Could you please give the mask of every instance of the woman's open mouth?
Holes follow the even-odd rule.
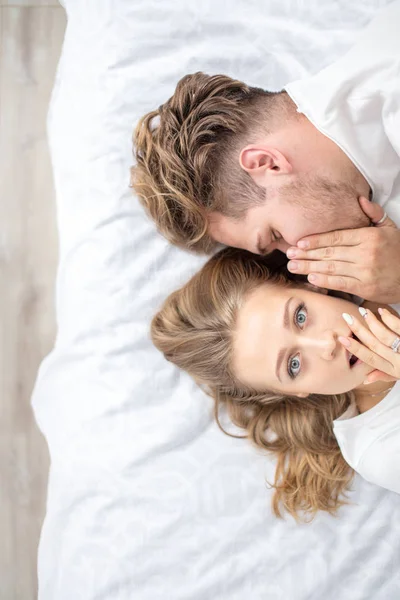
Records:
[[[350,368],[352,368],[358,364],[361,364],[362,362],[357,356],[348,352],[348,356],[349,364]],[[360,342],[360,341],[354,333],[351,333],[351,337],[357,341]]]

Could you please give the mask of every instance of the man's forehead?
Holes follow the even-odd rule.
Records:
[[[231,246],[242,248],[257,247],[257,229],[267,226],[264,222],[260,222],[260,218],[253,212],[255,208],[261,208],[259,207],[250,208],[240,219],[234,219],[220,213],[215,212],[208,215],[208,232],[212,238],[218,242]]]
[[[233,219],[220,213],[214,212],[209,214],[208,219],[208,232],[215,241],[231,246],[237,246],[237,243],[243,234],[243,230],[245,222],[244,216],[242,219]]]

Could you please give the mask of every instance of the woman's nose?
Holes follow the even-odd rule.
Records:
[[[335,358],[338,345],[337,336],[335,332],[331,330],[327,330],[318,335],[313,336],[308,339],[308,344],[325,360],[331,360]]]

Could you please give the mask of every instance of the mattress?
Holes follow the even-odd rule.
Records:
[[[272,493],[265,482],[274,478],[274,460],[258,452],[247,441],[225,437],[213,422],[211,401],[187,376],[165,361],[149,340],[149,321],[167,294],[183,282],[206,260],[169,246],[157,232],[129,188],[129,169],[132,163],[131,134],[139,117],[168,99],[180,77],[190,72],[224,73],[269,90],[278,90],[290,81],[320,69],[348,50],[358,32],[387,1],[368,0],[351,4],[342,0],[300,2],[276,0],[206,0],[199,2],[180,0],[64,0],[68,23],[48,114],[48,132],[56,191],[60,254],[56,286],[57,336],[55,346],[40,366],[32,399],[36,420],[48,443],[51,458],[47,506],[38,552],[39,600],[394,600],[400,597],[400,497],[356,477],[348,497],[352,504],[341,508],[336,518],[321,512],[312,523],[297,524],[291,517],[278,521],[269,507]]]

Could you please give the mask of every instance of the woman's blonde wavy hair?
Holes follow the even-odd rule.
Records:
[[[172,243],[183,248],[199,252],[211,252],[216,245],[207,232],[207,212],[216,211],[235,219],[242,217],[249,207],[264,202],[266,198],[266,190],[255,183],[249,174],[242,169],[239,162],[240,151],[244,146],[255,141],[259,135],[270,131],[278,113],[281,119],[287,112],[281,99],[286,97],[286,92],[268,92],[223,75],[209,75],[200,72],[183,77],[178,83],[173,96],[156,110],[150,112],[141,118],[133,135],[135,165],[131,169],[131,184],[147,212],[155,222],[159,231]]]
[[[262,257],[235,248],[226,248],[213,256],[199,272],[184,286],[170,295],[152,321],[151,332],[153,342],[166,358],[191,375],[215,399],[215,418],[223,431],[219,418],[220,407],[225,407],[232,422],[246,431],[245,436],[258,447],[273,453],[277,459],[272,506],[275,515],[280,518],[285,510],[297,520],[312,518],[319,509],[334,514],[341,505],[350,503],[342,497],[354,474],[342,455],[334,435],[332,421],[341,415],[350,404],[352,393],[329,396],[314,394],[305,398],[291,397],[265,390],[257,390],[246,387],[236,378],[232,368],[232,352],[237,314],[244,300],[253,290],[267,282],[277,285],[301,285],[302,278],[289,273],[285,267],[287,258],[278,252]]]

